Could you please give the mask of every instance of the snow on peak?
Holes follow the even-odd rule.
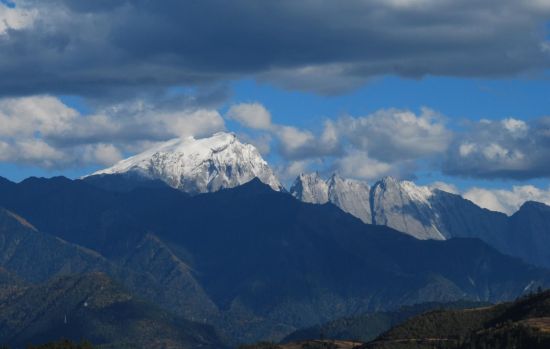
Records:
[[[335,174],[325,181],[316,173],[311,174],[301,174],[296,180],[290,191],[292,195],[303,201],[313,203],[324,203],[328,201],[365,222],[369,223],[389,226],[420,239],[441,239],[445,238],[438,225],[438,216],[432,208],[435,193],[433,189],[425,186],[419,186],[409,181],[401,181],[391,177],[384,177],[371,188],[366,182],[343,178]]]
[[[316,171],[315,173],[305,174],[304,173],[300,174],[293,184],[290,189],[290,193],[295,197],[304,202],[310,203],[321,204],[328,202],[328,188],[327,184],[320,176]]]
[[[432,189],[426,186],[418,186],[414,183],[410,181],[402,181],[400,184],[403,191],[407,193],[413,200],[418,202],[422,202],[430,206],[430,202],[429,200],[434,194]]]
[[[370,187],[364,182],[350,179],[346,179],[334,174],[326,181],[321,178],[318,173],[313,173],[309,174],[300,174],[290,189],[290,193],[299,200],[310,203],[321,204],[330,202],[339,207],[344,211],[349,213],[359,218],[366,223],[371,223],[371,218],[369,198]]]
[[[189,193],[196,193],[213,192],[221,189],[239,186],[251,180],[256,177],[275,190],[281,190],[282,186],[271,169],[255,147],[249,144],[241,143],[233,133],[219,132],[210,137],[197,139],[191,137],[173,139],[122,161],[109,168],[94,173],[93,175],[134,173],[147,178],[162,180],[173,187]]]
[[[380,192],[398,192],[401,196],[405,195],[409,199],[415,202],[419,202],[430,206],[430,199],[434,194],[434,190],[427,186],[419,186],[411,181],[400,181],[394,178],[389,176],[383,178],[375,184],[375,191]]]
[[[377,224],[386,225],[420,239],[444,239],[445,237],[438,227],[438,217],[434,210],[432,210],[432,199],[434,195],[434,191],[428,187],[422,186],[418,186],[410,181],[399,181],[391,177],[387,177],[375,184],[372,191],[373,221]]]
[[[372,217],[370,203],[370,186],[365,182],[357,180],[343,178],[334,173],[327,181],[328,187],[328,191],[329,201],[339,207],[344,211],[352,214],[366,223],[372,223]]]

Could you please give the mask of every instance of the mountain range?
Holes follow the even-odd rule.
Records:
[[[13,243],[2,250],[4,267],[30,283],[77,272],[102,271],[119,280],[130,290],[144,299],[188,319],[216,326],[232,342],[250,342],[260,339],[280,339],[296,329],[359,312],[389,309],[403,305],[429,301],[448,301],[463,299],[495,302],[512,298],[538,286],[547,286],[550,282],[550,272],[501,254],[477,239],[419,240],[384,226],[368,225],[330,204],[318,205],[303,203],[286,193],[274,191],[257,179],[241,186],[208,194],[192,196],[168,187],[139,187],[127,192],[108,191],[81,180],[32,178],[17,184],[4,181],[0,188],[0,205],[26,218],[11,219],[3,230],[7,238],[21,231],[18,241],[31,234],[40,234],[45,242],[33,237],[27,239],[29,245],[34,241],[37,247],[16,249],[21,244]]]
[[[291,194],[302,201],[319,204],[330,202],[367,223],[388,226],[419,239],[428,239],[443,240],[453,238],[479,238],[504,253],[519,257],[530,263],[550,268],[550,251],[545,247],[550,245],[550,207],[541,203],[527,202],[514,214],[510,217],[502,213],[484,209],[459,195],[424,186],[418,186],[409,181],[400,181],[390,177],[383,178],[371,187],[364,182],[342,178],[335,174],[325,181],[317,173],[300,175],[289,190]]]
[[[550,207],[541,203],[527,202],[514,214],[510,217],[502,213],[484,209],[458,195],[427,186],[418,186],[409,181],[401,181],[391,177],[382,178],[371,186],[363,181],[343,178],[336,174],[325,180],[317,173],[299,175],[288,191],[295,197],[307,203],[322,204],[329,202],[360,219],[365,223],[387,226],[420,239],[433,239],[440,240],[462,237],[480,238],[503,253],[519,257],[530,263],[541,266],[550,267],[550,250],[544,247],[550,245]],[[236,187],[256,178],[278,191],[285,190],[272,170],[254,146],[240,142],[234,134],[220,132],[208,138],[197,139],[189,138],[172,140],[129,158],[121,161],[110,168],[96,172],[85,179],[111,190],[124,190],[125,186],[146,185],[167,185],[192,195]]]
[[[166,329],[182,320],[191,328],[197,327],[202,339],[188,337],[191,333],[163,334],[159,338],[179,338],[182,347],[204,347],[216,342],[229,345],[260,340],[280,340],[294,331],[338,318],[426,302],[446,302],[460,300],[496,302],[512,299],[536,288],[550,286],[550,271],[542,267],[548,252],[540,245],[548,239],[549,208],[543,204],[527,203],[512,217],[482,209],[457,195],[387,178],[370,187],[366,183],[333,176],[326,182],[315,175],[302,175],[288,192],[282,187],[271,169],[252,146],[240,142],[234,135],[221,133],[202,140],[188,139],[171,141],[85,178],[73,180],[62,177],[47,178],[29,178],[17,184],[0,177],[0,268],[5,271],[6,295],[15,290],[48,288],[51,282],[91,275],[120,284],[120,291],[139,301],[139,309],[158,309],[153,312],[142,310],[142,321],[167,321]],[[17,343],[40,336],[40,331],[54,331],[40,324],[35,332],[26,330],[41,317],[29,310],[30,316],[0,328],[18,328],[19,339],[13,340],[7,335],[0,336],[0,341]],[[122,331],[120,337],[109,337],[101,331],[114,332],[111,316],[96,315],[93,320],[99,330],[90,334],[104,343],[124,342],[132,332]],[[9,296],[0,305],[17,308],[19,303]],[[60,298],[51,304],[74,304]],[[410,227],[424,229],[420,236]]]

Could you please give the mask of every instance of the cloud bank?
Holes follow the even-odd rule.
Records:
[[[14,9],[0,3],[0,95],[73,94],[107,98],[114,95],[157,90],[180,85],[199,85],[251,76],[288,88],[328,94],[342,92],[364,84],[371,77],[387,74],[416,78],[428,75],[471,77],[515,76],[545,69],[550,66],[545,24],[550,18],[550,6],[547,1],[487,0],[422,0],[392,1],[370,0],[330,1],[311,0],[303,1],[286,0],[265,2],[246,0],[223,1],[219,0],[167,0],[162,2],[147,0],[90,1],[86,0],[16,0]]]
[[[550,176],[550,117],[543,117],[529,122],[512,118],[494,121],[484,120],[471,124],[467,128],[453,144],[447,154],[443,169],[447,174],[481,178],[497,178],[526,179]]]
[[[550,206],[550,188],[546,189],[541,189],[531,185],[525,185],[521,186],[513,186],[512,190],[498,189],[488,189],[475,187],[468,190],[462,195],[466,198],[480,206],[491,210],[505,213],[511,215],[517,211],[526,201],[535,201],[544,203]]]
[[[216,110],[191,108],[180,110],[168,106],[148,104],[138,100],[120,105],[114,105],[87,115],[83,115],[57,98],[49,96],[35,96],[33,97],[5,98],[0,101],[0,161],[37,166],[50,169],[73,168],[88,165],[111,165],[122,158],[124,154],[137,152],[150,146],[154,143],[176,137],[195,136],[205,136],[224,129],[224,120]]]

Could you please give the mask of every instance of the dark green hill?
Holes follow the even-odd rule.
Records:
[[[374,341],[365,345],[363,349],[408,348],[454,348],[459,349],[478,348],[495,349],[518,348],[535,349],[550,348],[550,290],[522,298],[514,302],[501,304],[494,306],[461,310],[446,310],[430,312],[408,320],[385,333]]]
[[[362,342],[367,342],[374,339],[384,332],[412,317],[430,311],[437,309],[460,309],[476,307],[476,306],[489,305],[485,303],[462,301],[447,303],[425,303],[409,306],[405,306],[393,311],[368,313],[355,316],[341,318],[328,322],[324,324],[298,330],[290,334],[282,341],[283,343],[310,340],[318,338],[337,340],[352,340]]]
[[[25,281],[31,283],[43,282],[57,276],[95,271],[101,271],[122,282],[128,289],[169,309],[175,307],[181,309],[180,313],[191,319],[195,318],[199,319],[216,314],[216,309],[194,278],[188,266],[181,262],[155,235],[147,234],[134,247],[132,252],[115,260],[109,260],[93,250],[79,246],[38,230],[23,218],[0,207],[0,266]]]
[[[44,284],[21,289],[0,303],[0,342],[18,348],[30,343],[43,343],[61,338],[76,340],[85,338],[93,343],[99,348],[141,348],[145,349],[160,348],[210,348],[214,349],[225,348],[212,328],[175,317],[150,304],[136,299],[120,287],[103,273],[92,273],[78,276],[68,276],[56,278]]]
[[[54,276],[64,274],[79,273],[95,270],[115,273],[114,266],[99,254],[91,250],[64,241],[51,235],[40,232],[25,219],[7,210],[0,208],[0,266],[28,282],[40,282],[45,281]]]
[[[216,325],[229,337],[241,342],[251,342],[260,339],[280,339],[297,329],[353,314],[391,309],[404,305],[431,301],[446,302],[461,299],[492,302],[514,298],[523,293],[527,285],[550,285],[550,272],[527,265],[516,259],[503,255],[477,239],[458,239],[446,241],[420,241],[386,227],[366,225],[332,205],[312,205],[301,202],[286,193],[275,192],[257,180],[233,189],[191,197],[171,188],[136,186],[133,190],[109,191],[82,181],[72,181],[65,178],[40,179],[32,178],[17,184],[0,185],[0,204],[28,219],[38,230],[94,251],[116,267],[150,277],[161,291],[152,293],[146,288],[130,287],[125,277],[121,280],[133,291],[186,318]],[[22,268],[19,264],[9,268]]]

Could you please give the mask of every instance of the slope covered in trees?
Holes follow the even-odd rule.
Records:
[[[363,346],[362,349],[405,349],[420,348],[464,349],[475,348],[496,349],[519,348],[539,349],[550,348],[550,290],[521,298],[514,302],[501,304],[494,306],[461,310],[453,310],[435,311],[413,318],[383,334],[374,341]]]

